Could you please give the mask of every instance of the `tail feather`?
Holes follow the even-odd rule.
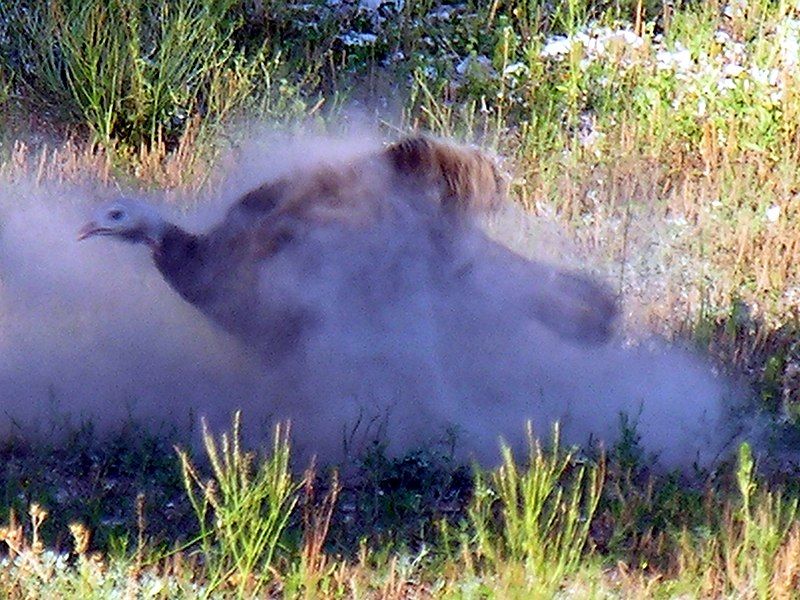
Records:
[[[450,144],[424,136],[413,136],[391,145],[383,151],[393,169],[402,177],[421,186],[438,188],[443,208],[448,212],[462,213],[474,210],[486,211],[497,209],[506,196],[507,183],[494,160],[478,149]]]

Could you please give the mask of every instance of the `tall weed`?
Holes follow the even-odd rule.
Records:
[[[293,481],[289,466],[288,426],[276,426],[271,454],[259,462],[254,454],[243,452],[240,443],[240,412],[234,415],[232,432],[221,434],[219,443],[203,424],[203,438],[206,452],[212,468],[213,477],[204,480],[186,452],[178,449],[182,468],[185,488],[199,524],[201,545],[208,567],[209,591],[223,584],[231,586],[241,595],[258,593],[270,580],[279,545],[298,500],[296,493],[303,484]]]
[[[508,446],[502,447],[503,463],[487,480],[480,472],[476,476],[474,499],[468,511],[469,521],[475,532],[475,551],[495,569],[502,568],[506,562],[520,564],[525,568],[527,586],[539,593],[554,592],[567,576],[575,572],[580,564],[589,535],[590,525],[599,502],[604,480],[605,465],[603,458],[598,465],[581,464],[572,451],[563,452],[559,446],[559,427],[554,427],[552,448],[545,452],[528,425],[529,450],[525,468],[518,467]]]

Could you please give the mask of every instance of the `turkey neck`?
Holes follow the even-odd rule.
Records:
[[[166,281],[186,301],[195,306],[210,318],[229,331],[241,335],[249,335],[255,326],[250,319],[256,312],[257,299],[254,262],[247,260],[248,239],[246,235],[227,235],[216,230],[204,235],[195,235],[169,223],[153,251],[153,260]]]
[[[188,232],[173,224],[168,224],[158,243],[153,249],[153,258],[156,266],[168,283],[187,301],[193,304],[201,303],[206,299],[207,291],[206,286],[202,285],[203,277],[203,269],[206,263],[205,255],[207,242],[200,236]]]

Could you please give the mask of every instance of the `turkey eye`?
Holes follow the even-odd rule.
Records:
[[[123,212],[119,210],[113,210],[108,213],[109,218],[115,221],[116,221],[120,220],[123,216]]]

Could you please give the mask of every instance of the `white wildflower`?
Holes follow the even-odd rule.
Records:
[[[350,31],[339,36],[339,38],[345,46],[351,46],[355,47],[372,45],[377,41],[377,37],[375,34]]]
[[[595,60],[606,57],[610,50],[623,53],[631,49],[636,49],[644,46],[644,39],[629,28],[613,29],[606,27],[600,27],[595,24],[591,24],[586,28],[570,36],[557,35],[549,38],[541,50],[540,55],[545,58],[552,58],[559,60],[571,52],[576,45],[581,47],[583,62],[581,68],[585,68]]]
[[[426,65],[422,70],[423,75],[428,79],[434,79],[437,77],[438,73],[436,69],[433,65]]]
[[[556,36],[549,39],[540,52],[540,56],[544,58],[554,58],[559,59],[566,55],[571,51],[572,43],[566,36]]]
[[[769,70],[755,66],[751,66],[748,73],[751,79],[755,82],[761,85],[767,85],[769,81]]]
[[[445,20],[449,20],[458,7],[450,5],[442,5],[428,13],[427,18],[432,19]]]
[[[384,5],[388,6],[399,12],[404,6],[404,0],[359,0],[359,8],[369,11],[376,11]]]
[[[579,31],[571,38],[573,42],[577,42],[581,44],[585,47],[588,47],[593,42],[593,38],[589,34],[584,31]]]
[[[669,70],[674,69],[672,59],[673,53],[669,51],[665,50],[661,50],[656,53],[656,58],[657,68],[660,70]]]
[[[726,77],[735,78],[742,74],[745,70],[741,65],[737,64],[726,64],[722,70],[722,74]]]
[[[54,566],[56,570],[61,572],[66,571],[69,567],[69,553],[61,553],[57,555]]]
[[[781,60],[784,65],[791,68],[796,67],[800,61],[800,21],[796,19],[785,19],[779,26],[777,31]]]
[[[724,15],[730,18],[739,18],[745,16],[748,6],[747,0],[730,0],[723,10]]]
[[[158,577],[151,573],[148,573],[141,578],[140,584],[142,587],[143,596],[146,597],[152,598],[157,596],[166,589],[165,583],[163,579]]]
[[[728,43],[732,40],[731,36],[725,31],[721,30],[716,30],[714,36],[716,42],[722,45],[726,45]]]
[[[780,217],[781,213],[781,207],[777,205],[772,205],[766,209],[765,214],[765,218],[771,223],[776,223]]]
[[[685,227],[689,224],[686,216],[682,214],[677,214],[672,217],[669,217],[665,220],[669,223],[678,227]]]
[[[582,113],[579,118],[578,137],[579,142],[584,148],[591,149],[595,149],[604,136],[597,126],[596,117],[593,113],[587,111]]]
[[[582,131],[579,137],[579,142],[582,147],[589,149],[598,149],[598,144],[604,137],[603,133],[595,129],[584,134]]]
[[[516,62],[506,66],[503,71],[503,77],[523,76],[530,72],[528,66],[521,62]]]
[[[690,50],[689,50],[677,44],[675,51],[663,50],[656,53],[657,68],[661,70],[672,70],[682,72],[690,71],[694,65]]]
[[[786,39],[781,47],[781,57],[783,64],[789,67],[796,67],[798,63],[798,55],[800,52],[800,43],[796,37],[792,38]]]
[[[637,49],[644,45],[644,39],[631,30],[629,29],[622,29],[610,33],[607,39],[610,41],[621,43],[628,47]]]

